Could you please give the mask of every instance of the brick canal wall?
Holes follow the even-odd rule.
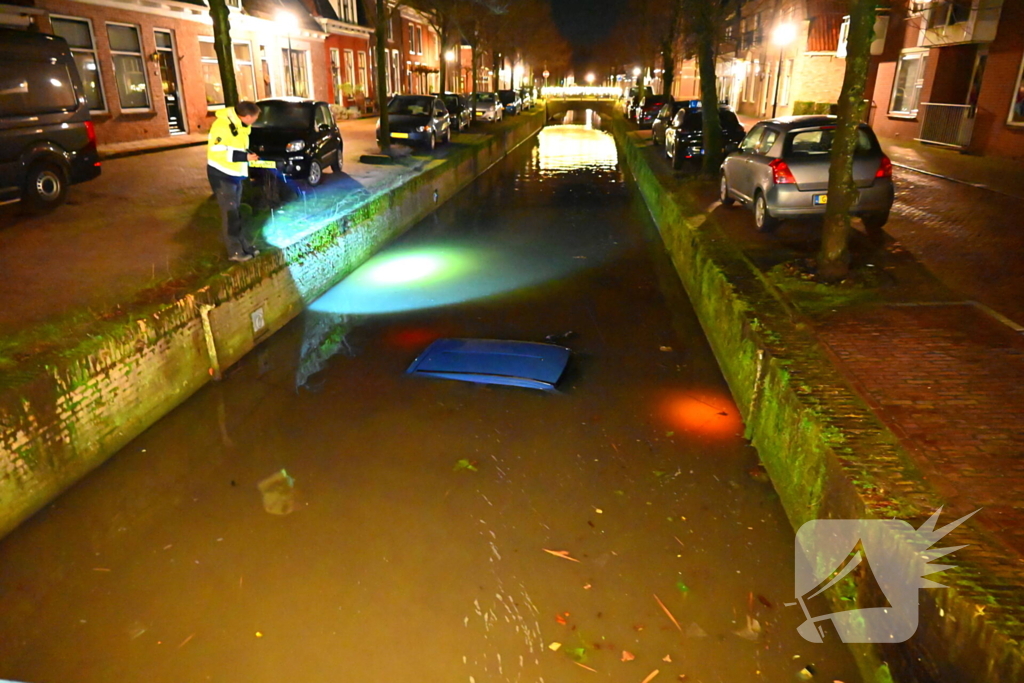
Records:
[[[786,299],[694,203],[691,198],[664,185],[634,133],[630,134],[618,115],[612,125],[625,162],[649,208],[745,420],[746,434],[758,451],[794,529],[811,519],[904,519],[918,527],[941,503],[893,436],[848,385],[813,332]],[[951,562],[957,568],[936,579],[948,589],[920,590],[920,621],[916,635],[901,645],[852,645],[866,682],[899,682],[983,683],[1024,681],[1024,657],[1019,640],[1024,626],[1024,595],[1019,586],[1020,566],[995,551],[974,531],[961,526],[955,542],[972,544]],[[836,612],[860,605],[882,605],[876,588],[857,578],[840,586],[843,601],[835,605]]]
[[[515,126],[457,148],[394,187],[381,190],[347,212],[306,226],[288,245],[229,269],[170,305],[163,306],[99,339],[86,338],[34,370],[0,376],[0,537],[49,502],[277,330],[390,241],[429,214],[542,128],[546,119],[543,109],[519,117]]]

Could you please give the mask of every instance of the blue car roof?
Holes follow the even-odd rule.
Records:
[[[412,364],[406,372],[414,374],[487,384],[514,386],[552,391],[564,372],[571,352],[568,348],[556,345],[530,342],[477,339],[459,339],[445,338],[433,342]]]

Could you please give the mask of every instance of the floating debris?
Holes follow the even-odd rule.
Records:
[[[656,594],[652,595],[675,626],[681,633],[683,630],[678,622],[674,616]]]
[[[655,669],[640,683],[648,683],[652,680],[659,674],[659,670]]]
[[[296,480],[287,473],[285,469],[281,469],[258,483],[258,488],[262,495],[264,508],[268,513],[278,515],[287,515],[293,512],[296,507],[294,484]]]
[[[548,553],[557,557],[568,560],[574,562],[580,562],[578,559],[574,558],[569,555],[569,551],[561,550],[552,550],[544,548],[543,550]]]
[[[621,661],[624,662],[632,661],[636,658],[633,654],[627,651],[623,650],[621,657]]]

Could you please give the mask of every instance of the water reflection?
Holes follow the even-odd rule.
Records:
[[[340,352],[347,356],[355,356],[354,352],[347,342],[346,337],[356,322],[356,319],[348,315],[326,312],[311,312],[303,316],[304,329],[295,381],[296,390],[302,386],[315,391],[318,387],[310,384],[309,379],[325,367],[329,359]]]
[[[311,308],[318,313],[345,314],[374,314],[434,308],[493,296],[555,280],[604,260],[607,245],[542,229],[544,221],[538,213],[545,203],[562,214],[557,220],[571,222],[574,217],[566,212],[565,200],[581,195],[607,194],[607,188],[595,185],[596,178],[615,183],[619,180],[617,150],[612,136],[594,127],[601,124],[599,115],[590,110],[583,112],[567,112],[568,119],[584,125],[557,125],[544,128],[534,144],[531,162],[517,168],[513,189],[519,196],[506,198],[515,206],[504,207],[500,214],[491,205],[473,214],[442,209],[435,215],[432,235],[409,239],[373,258],[315,302]],[[541,184],[550,191],[538,192]],[[566,247],[576,252],[566,256]]]

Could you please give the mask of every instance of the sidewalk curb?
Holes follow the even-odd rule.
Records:
[[[957,178],[929,171],[895,162],[891,162],[893,166],[902,169],[955,183],[988,191],[1013,199],[1021,199],[1021,197],[1002,191],[980,183],[975,183]]]
[[[104,152],[102,146],[98,150],[100,161],[104,161],[141,155],[203,145],[207,143],[206,139],[197,141],[184,141],[180,143],[163,144],[161,146],[109,152]]]

